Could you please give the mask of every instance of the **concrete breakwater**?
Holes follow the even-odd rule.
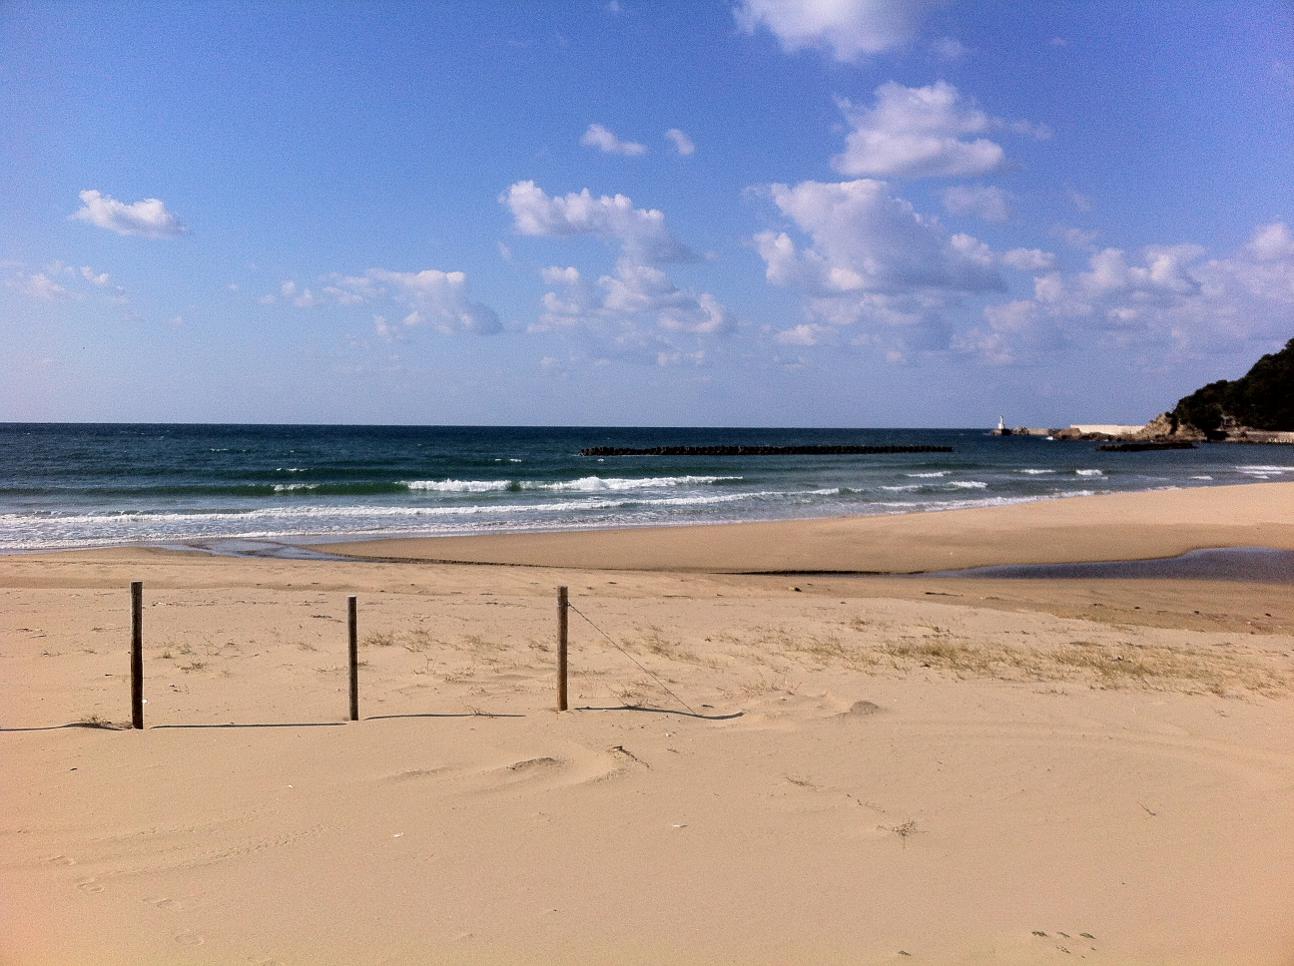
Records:
[[[948,453],[954,450],[949,446],[921,445],[815,445],[793,446],[763,445],[669,445],[643,448],[619,447],[591,447],[579,450],[579,455],[589,457],[626,456],[787,456],[810,455],[857,455],[935,453]]]

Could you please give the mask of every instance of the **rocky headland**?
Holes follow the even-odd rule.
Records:
[[[1179,400],[1175,407],[1158,415],[1143,426],[1091,426],[1077,425],[1053,429],[1023,427],[1001,431],[1000,435],[1046,436],[1062,440],[1092,440],[1124,444],[1111,449],[1176,449],[1203,442],[1294,444],[1294,338],[1280,350],[1261,357],[1245,375],[1235,380],[1219,380],[1202,387]]]

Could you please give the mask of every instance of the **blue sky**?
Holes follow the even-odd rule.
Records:
[[[1146,420],[1204,381],[1237,374],[1294,335],[1294,18],[1288,3],[1022,3],[870,0],[399,4],[213,3],[49,4],[0,4],[0,139],[7,173],[0,191],[0,420],[875,426],[964,425]]]

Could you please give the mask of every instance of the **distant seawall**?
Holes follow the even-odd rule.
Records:
[[[628,456],[787,456],[810,455],[861,455],[927,453],[948,453],[954,450],[949,446],[915,445],[815,445],[793,446],[757,445],[707,445],[703,446],[663,446],[643,448],[611,447],[591,447],[579,450],[579,455],[589,457]]]

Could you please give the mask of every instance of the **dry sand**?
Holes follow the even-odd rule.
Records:
[[[756,560],[777,569],[881,569],[876,562],[1056,560],[1174,552],[1214,544],[1290,546],[1294,487],[1259,485],[1063,502],[913,518],[711,528],[677,532],[543,537],[561,568],[232,559],[154,550],[117,550],[0,558],[3,784],[0,788],[0,963],[949,963],[1292,964],[1294,953],[1294,593],[1289,586],[1177,581],[1040,581],[632,572],[630,565],[703,569],[705,560]],[[61,726],[128,719],[128,580],[145,580],[146,731]],[[572,704],[583,710],[553,711],[556,584],[629,653],[627,657],[572,614]],[[360,595],[362,722],[345,725],[345,596]]]

